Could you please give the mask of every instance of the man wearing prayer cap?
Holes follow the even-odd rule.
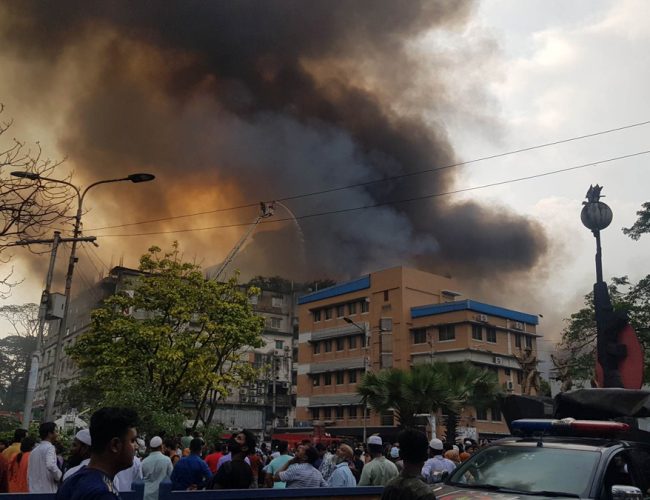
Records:
[[[88,464],[90,459],[91,441],[90,431],[87,429],[82,429],[76,433],[71,447],[70,456],[67,465],[68,468],[63,477],[63,482],[65,480],[76,472],[82,467]]]
[[[385,457],[382,452],[383,442],[381,437],[377,435],[368,436],[367,444],[368,450],[372,460],[363,467],[358,486],[384,486],[394,478],[398,476],[399,472],[396,465]]]
[[[154,436],[149,443],[151,451],[150,455],[142,461],[142,468],[143,478],[145,486],[144,491],[144,500],[157,500],[158,496],[159,486],[162,481],[166,479],[170,479],[173,470],[173,466],[170,458],[163,453],[163,440],[158,436]]]
[[[443,443],[440,439],[434,438],[429,442],[429,454],[430,458],[425,462],[422,468],[422,476],[427,483],[434,483],[442,481],[442,474],[446,472],[450,473],[454,471],[456,467],[455,463],[443,457],[443,451],[444,447]]]

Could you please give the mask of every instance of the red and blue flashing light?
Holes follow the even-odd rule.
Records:
[[[563,419],[522,419],[516,420],[511,423],[512,430],[521,432],[525,434],[535,434],[539,433],[552,434],[555,432],[583,434],[594,435],[609,434],[617,432],[625,432],[630,430],[630,425],[621,422],[590,420],[576,420],[572,418],[567,418]]]

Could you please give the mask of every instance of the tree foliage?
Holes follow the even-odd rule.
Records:
[[[643,234],[650,233],[650,202],[644,202],[640,210],[636,212],[637,217],[637,221],[629,228],[623,228],[623,232],[634,240],[638,240]]]
[[[0,339],[0,407],[8,411],[16,411],[22,409],[24,402],[31,355],[36,347],[36,337],[38,325],[38,305],[32,303],[16,305],[7,305],[0,307],[0,317],[13,328],[13,333]]]
[[[45,181],[36,181],[18,178],[11,175],[11,171],[23,171],[46,177],[50,176],[61,163],[43,158],[41,146],[37,143],[32,147],[14,138],[8,139],[9,130],[13,124],[13,120],[0,120],[0,252],[2,256],[0,264],[4,264],[0,272],[0,297],[6,297],[16,282],[12,277],[13,269],[7,265],[11,258],[6,251],[8,246],[18,240],[43,237],[53,225],[66,219],[72,195],[66,186]],[[4,106],[0,105],[0,116],[4,110]]]
[[[240,291],[235,277],[225,283],[205,279],[199,267],[193,263],[183,262],[178,246],[174,244],[172,250],[163,254],[157,246],[141,257],[139,269],[143,274],[133,283],[132,289],[111,297],[92,313],[90,329],[67,351],[82,371],[82,380],[68,393],[96,394],[102,402],[144,398],[143,405],[171,414],[179,412],[184,403],[193,409],[196,421],[210,422],[218,400],[226,396],[230,390],[255,376],[253,368],[242,357],[242,349],[262,346],[263,319],[253,314],[248,297],[259,290],[250,289],[248,294]],[[156,416],[150,415],[152,423]]]
[[[383,370],[377,373],[369,372],[363,378],[357,390],[362,397],[362,401],[377,413],[393,411],[401,427],[414,427],[417,414],[432,414],[440,411],[444,414],[448,440],[454,442],[459,416],[466,406],[485,406],[495,402],[500,389],[494,374],[469,362],[457,363],[434,362],[436,363],[415,365],[410,370],[393,369]]]
[[[567,320],[567,325],[562,333],[562,338],[559,348],[560,353],[555,361],[554,378],[564,381],[568,378],[579,386],[583,386],[594,378],[596,358],[596,337],[597,333],[593,300],[593,293],[589,293],[585,297],[584,307],[570,316]],[[645,379],[650,381],[650,274],[636,283],[631,283],[627,276],[612,279],[609,288],[610,296],[615,310],[627,311],[630,323],[635,330],[645,352]]]

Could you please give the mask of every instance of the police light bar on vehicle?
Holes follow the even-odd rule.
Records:
[[[513,431],[519,431],[525,434],[542,433],[547,433],[552,434],[557,431],[562,433],[591,434],[595,435],[629,431],[631,426],[621,422],[589,420],[576,420],[572,418],[566,418],[564,419],[521,419],[513,421],[511,424]]]

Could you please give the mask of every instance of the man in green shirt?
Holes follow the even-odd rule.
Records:
[[[428,456],[428,441],[426,435],[419,431],[412,429],[406,429],[399,434],[398,441],[400,445],[399,449],[400,456],[404,463],[404,468],[398,477],[390,481],[385,487],[380,500],[437,500],[431,487],[424,482],[421,473],[422,467]]]
[[[382,453],[383,445],[381,437],[376,435],[368,437],[367,445],[369,453],[372,458],[370,462],[363,467],[358,486],[385,486],[393,479],[399,475],[398,470],[394,463],[384,457]]]

